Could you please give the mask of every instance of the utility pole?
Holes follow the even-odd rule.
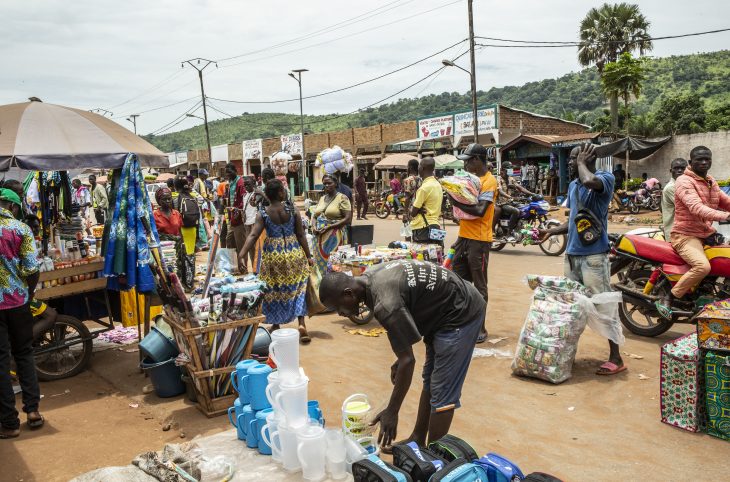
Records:
[[[301,78],[301,74],[308,71],[308,69],[296,69],[289,73],[288,75],[298,82],[299,89],[300,111],[300,124],[302,140],[302,162],[301,166],[302,178],[304,182],[303,193],[306,197],[306,193],[308,190],[308,182],[306,162],[305,147],[304,125],[303,110],[302,83]],[[294,75],[295,72],[297,76]]]
[[[209,65],[214,64],[217,68],[217,63],[211,60],[199,58],[196,58],[188,60],[182,62],[181,67],[182,69],[186,63],[195,69],[198,73],[200,83],[204,120],[204,124],[206,136],[207,146],[209,156],[209,160],[212,168],[212,154],[208,123],[206,101],[203,79],[203,72]]]
[[[475,44],[473,20],[473,0],[468,0],[469,41],[470,57],[471,83],[472,105],[474,143],[478,142],[478,121],[476,79],[475,56]]]
[[[141,114],[131,114],[126,120],[132,123],[134,127],[134,132],[135,136],[137,134],[136,121],[137,117],[141,116],[139,115]]]

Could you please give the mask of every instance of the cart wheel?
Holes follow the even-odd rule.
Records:
[[[92,355],[93,341],[90,331],[81,321],[73,317],[59,314],[52,326],[38,335],[34,341],[35,359],[36,369],[39,380],[44,381],[57,380],[74,376],[83,371],[88,365]]]
[[[369,323],[374,318],[374,314],[365,304],[361,304],[359,314],[347,317],[355,324],[358,325],[365,325]]]

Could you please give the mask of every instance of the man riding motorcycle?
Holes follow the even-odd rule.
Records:
[[[509,233],[506,241],[512,243],[516,242],[513,232],[518,223],[520,212],[518,208],[509,203],[514,199],[509,193],[509,189],[513,189],[528,196],[535,196],[529,190],[517,183],[508,175],[508,171],[513,167],[511,162],[507,161],[501,163],[500,172],[498,177],[499,187],[499,194],[497,198],[495,209],[495,214],[493,224],[493,229],[501,218],[503,214],[509,216],[509,223],[507,231]]]
[[[712,154],[709,148],[697,145],[690,153],[689,167],[685,171],[676,181],[675,202],[675,218],[671,233],[670,241],[674,250],[691,267],[664,297],[656,302],[657,309],[662,317],[671,320],[674,306],[682,302],[682,298],[710,273],[711,265],[705,253],[704,246],[721,244],[716,231],[711,224],[716,221],[730,221],[730,196],[721,191],[717,183],[708,173],[712,163]]]

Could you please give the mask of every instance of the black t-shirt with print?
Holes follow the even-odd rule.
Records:
[[[375,317],[386,330],[393,350],[398,353],[419,341],[423,337],[427,342],[439,330],[456,328],[471,322],[476,318],[485,314],[485,301],[475,287],[450,271],[430,262],[407,260],[399,260],[375,266],[364,272],[369,281],[366,293],[366,303],[374,313]]]

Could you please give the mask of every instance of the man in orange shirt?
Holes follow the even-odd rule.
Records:
[[[488,168],[486,147],[472,142],[457,159],[464,160],[465,170],[479,177],[481,186],[477,205],[464,205],[451,198],[452,205],[456,206],[466,213],[478,217],[471,220],[461,220],[459,231],[459,236],[453,247],[455,254],[453,262],[453,271],[467,281],[471,281],[485,300],[485,320],[476,343],[482,343],[486,340],[488,335],[486,327],[486,304],[488,300],[487,275],[490,248],[493,237],[492,224],[494,216],[494,202],[497,196],[498,182]]]

